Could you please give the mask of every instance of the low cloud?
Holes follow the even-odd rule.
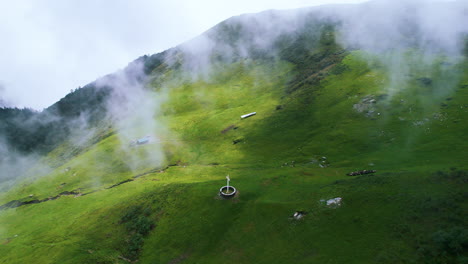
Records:
[[[4,85],[0,82],[0,108],[7,107],[11,107],[13,105],[11,101],[9,100],[7,95],[6,94],[6,89]]]
[[[112,87],[111,94],[106,104],[109,118],[120,140],[120,150],[124,153],[126,163],[131,170],[136,171],[147,168],[153,168],[161,166],[165,161],[165,157],[162,144],[162,136],[166,129],[164,125],[157,118],[161,111],[161,107],[167,98],[167,94],[164,87],[152,88],[148,86],[148,78],[143,70],[143,63],[139,61],[135,61],[123,70],[109,76],[100,79],[96,82],[98,87]],[[148,143],[151,147],[135,144],[138,139],[148,139]]]
[[[432,98],[436,100],[452,93],[461,75],[446,65],[456,64],[463,59],[462,54],[466,44],[468,33],[468,2],[464,1],[455,1],[451,2],[414,0],[410,1],[397,1],[379,0],[357,5],[349,9],[335,11],[332,17],[338,19],[341,25],[339,42],[347,48],[364,50],[377,57],[380,64],[386,68],[389,81],[384,90],[391,96],[403,91],[406,87],[415,73],[429,73],[434,71],[435,67],[445,76],[450,76],[450,81],[434,83]],[[440,65],[442,56],[445,64]]]
[[[341,42],[344,46],[357,48],[375,52],[381,52],[403,48],[418,48],[429,52],[441,52],[451,55],[459,54],[464,45],[463,38],[468,32],[468,3],[464,1],[447,2],[414,0],[410,1],[395,1],[382,0],[373,1],[352,7],[335,13],[338,18],[342,22],[341,33]]]

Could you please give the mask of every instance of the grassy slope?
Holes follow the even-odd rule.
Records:
[[[468,76],[465,72],[456,90],[442,96],[428,96],[437,93],[437,82],[445,77],[431,68],[412,73],[407,89],[377,101],[375,108],[380,115],[370,118],[353,110],[353,106],[368,95],[382,96],[389,81],[385,67],[377,64],[369,66],[358,52],[353,52],[320,83],[305,84],[291,94],[285,93],[293,75],[293,66],[284,62],[243,61],[218,69],[208,81],[201,80],[172,84],[163,112],[157,118],[172,132],[160,136],[168,160],[157,167],[163,168],[168,164],[179,164],[160,172],[151,173],[112,189],[102,189],[156,167],[148,163],[131,172],[125,162],[129,155],[145,155],[144,149],[136,148],[130,154],[120,151],[118,135],[108,137],[45,177],[27,183],[1,196],[2,203],[15,199],[41,199],[56,195],[64,190],[99,191],[82,197],[64,196],[56,200],[0,211],[0,263],[127,263],[122,256],[131,257],[131,245],[138,244],[140,263],[217,263],[229,260],[239,263],[403,263],[425,260],[454,261],[449,257],[441,256],[442,252],[458,252],[445,244],[456,243],[458,238],[441,239],[455,227],[462,227],[467,205],[463,203],[465,178],[458,178],[456,173],[432,174],[438,170],[448,171],[451,166],[466,170],[466,128],[468,89]],[[136,206],[151,209],[146,213],[140,213],[140,219],[149,219],[155,226],[144,238],[144,244],[136,242],[138,235],[121,219]],[[241,192],[235,200],[220,200],[216,195],[227,173],[231,175],[232,183]],[[318,200],[342,196],[344,205],[336,209],[325,208]],[[367,168],[378,169],[377,176],[345,177],[346,172]],[[309,212],[302,221],[294,221],[289,218],[297,209]],[[326,155],[330,167],[320,168],[314,160]],[[433,78],[433,86],[427,87],[416,80],[421,77]],[[241,121],[239,116],[254,110],[258,115]],[[224,133],[220,132],[232,125],[239,127]],[[413,125],[420,120],[424,121],[423,125]],[[155,145],[141,146],[151,150]]]

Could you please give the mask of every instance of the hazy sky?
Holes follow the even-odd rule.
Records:
[[[200,0],[196,1],[186,0],[161,1],[155,0],[22,0],[16,1],[0,0],[0,105],[27,107],[41,110],[63,97],[72,89],[82,86],[104,75],[125,67],[127,63],[142,55],[156,53],[177,45],[194,37],[227,18],[244,13],[258,12],[269,9],[286,9],[334,3],[358,3],[366,0],[240,0],[232,1]]]

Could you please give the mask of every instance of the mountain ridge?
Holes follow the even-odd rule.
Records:
[[[261,19],[222,22],[209,34],[159,54],[140,57],[120,72],[104,77],[74,93],[51,110],[79,118],[81,109],[88,110],[87,101],[77,100],[76,108],[70,107],[75,97],[98,100],[82,91],[104,88],[107,98],[95,115],[110,118],[103,123],[97,118],[95,130],[85,126],[92,114],[76,125],[73,136],[59,143],[16,183],[0,193],[0,250],[2,263],[219,263],[228,260],[240,263],[463,263],[466,259],[467,239],[465,189],[467,178],[466,130],[468,71],[466,56],[404,46],[379,52],[352,45],[344,48],[339,24],[335,21],[321,20],[305,11],[303,23],[286,32]],[[228,174],[239,193],[230,200],[222,199],[218,194]],[[346,175],[361,170],[376,171],[365,175],[352,176]],[[330,206],[326,201],[339,197],[341,203]],[[250,111],[258,114],[245,119],[239,118]],[[270,35],[263,31],[266,27],[277,31]],[[269,41],[257,43],[257,38]]]

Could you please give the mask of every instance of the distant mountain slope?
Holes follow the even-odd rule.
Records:
[[[464,28],[449,21],[443,24],[447,31],[428,36],[419,13],[422,9],[434,12],[433,7],[408,5],[389,6],[370,3],[243,15],[226,20],[195,39],[159,54],[140,57],[122,71],[106,76],[70,94],[40,114],[29,110],[4,109],[2,118],[10,122],[2,129],[19,138],[12,128],[21,128],[27,133],[30,120],[49,121],[53,124],[43,132],[55,140],[44,149],[34,140],[32,148],[45,152],[25,173],[25,178],[0,192],[0,263],[222,263],[230,261],[241,263],[465,263],[468,237],[466,196],[468,148],[468,64]],[[226,184],[226,174],[239,192],[231,199],[220,198],[219,189]],[[375,43],[367,27],[388,30],[375,35],[382,37],[389,34],[388,42]],[[436,17],[464,3],[456,2],[437,5]],[[346,28],[369,42],[348,38]],[[430,44],[446,33],[457,38]],[[398,21],[388,21],[387,13],[397,14]],[[404,33],[396,37],[392,24]],[[351,27],[349,18],[356,19],[358,27]],[[253,112],[257,113],[247,119],[240,116]],[[452,17],[465,14],[462,7]]]
[[[242,58],[261,59],[272,59],[279,58],[294,63],[300,71],[316,72],[340,60],[345,54],[345,49],[335,39],[339,28],[346,28],[348,17],[342,14],[346,12],[354,14],[365,13],[364,8],[355,5],[333,6],[285,11],[267,11],[257,14],[249,14],[231,18],[219,24],[193,40],[161,53],[138,58],[120,73],[111,74],[101,79],[121,74],[130,76],[143,83],[146,76],[163,65],[176,69],[182,65],[186,67],[185,70],[198,71],[215,62],[234,62]],[[6,140],[13,148],[23,152],[38,151],[45,154],[65,140],[77,119],[86,119],[83,125],[96,125],[106,117],[107,99],[115,88],[108,85],[99,85],[100,79],[74,91],[40,113],[31,114],[26,108],[17,123],[14,118],[18,110],[3,109],[2,117],[5,121],[2,134],[6,134]],[[418,20],[409,13],[414,6],[409,4],[407,10],[399,18],[409,27],[403,31],[404,35],[397,45],[417,48],[427,41],[422,28],[418,28]],[[468,8],[459,2],[441,4],[442,10],[450,10],[454,8]],[[468,53],[468,42],[465,38],[464,54]],[[368,4],[370,8],[379,9],[378,4]],[[133,73],[135,63],[140,73]],[[24,122],[24,116],[29,116],[30,122]],[[360,48],[356,46],[352,49]]]

